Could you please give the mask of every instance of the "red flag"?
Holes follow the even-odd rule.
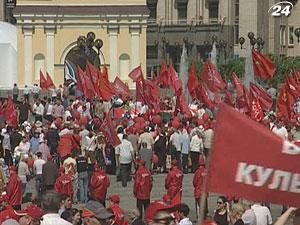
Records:
[[[172,64],[171,66],[170,64],[169,68],[169,72],[172,84],[172,86],[175,92],[175,95],[180,95],[180,94],[182,90],[182,83],[178,75],[178,74]]]
[[[139,102],[145,103],[144,94],[144,78],[142,77],[136,81],[136,101],[140,101]]]
[[[86,73],[86,72],[82,70],[79,66],[77,66],[78,76],[79,80],[78,78],[79,83],[78,81],[79,85],[80,84],[78,89],[79,91],[79,88],[82,88],[83,93],[87,99],[93,99],[95,96],[95,91],[93,87],[92,83],[89,77]]]
[[[217,69],[210,61],[211,60],[207,60],[205,63],[203,72],[202,77],[203,82],[205,83],[210,91],[214,93],[218,92],[224,89],[225,89],[226,85],[221,76],[221,75]]]
[[[289,95],[286,85],[285,84],[281,87],[279,95],[277,99],[277,105],[276,103],[277,109],[277,114],[280,114],[276,116],[286,121],[290,121],[291,111],[288,95]]]
[[[46,79],[44,75],[40,69],[40,88],[44,90],[47,90],[48,88],[47,80]]]
[[[143,77],[143,74],[142,69],[140,64],[139,66],[135,68],[130,72],[128,76],[134,81],[132,82],[135,82],[142,77]]]
[[[115,92],[108,79],[108,72],[106,66],[103,69],[102,73],[100,74],[99,70],[98,73],[99,78],[100,76],[100,80],[99,93],[102,100],[107,101],[111,99],[115,94]]]
[[[210,98],[207,91],[201,82],[199,82],[199,84],[196,90],[196,97],[209,108],[212,109],[214,108],[214,104]]]
[[[275,65],[269,58],[258,51],[254,50],[252,50],[252,57],[254,70],[254,74],[264,79],[270,79],[275,75],[276,69]]]
[[[46,73],[47,87],[47,89],[51,89],[49,88],[55,89],[55,86],[51,77],[48,73],[47,71]]]
[[[271,108],[273,104],[273,102],[272,98],[263,88],[256,85],[252,83],[250,83],[250,91],[251,95],[257,99],[260,103],[264,111],[270,111]]]
[[[99,73],[99,69],[98,69],[93,65],[87,61],[87,65],[86,69],[87,77],[88,75],[90,79],[94,88],[95,92],[98,95],[96,96],[100,96],[100,85],[99,87],[100,82],[98,74]]]
[[[192,116],[191,115],[191,113],[189,109],[188,105],[186,101],[183,93],[179,94],[181,95],[177,95],[176,99],[176,103],[175,112],[180,113],[187,116],[188,117]]]
[[[199,84],[198,76],[197,75],[194,62],[193,61],[190,69],[190,71],[189,78],[187,84],[188,89],[190,94],[193,99],[197,98],[196,97],[196,95],[195,91]]]
[[[143,85],[144,100],[147,105],[148,105],[150,109],[152,109],[157,113],[161,112],[160,111],[159,105],[160,101],[161,91],[160,93],[160,88],[157,86],[156,81],[146,80],[144,80]]]
[[[262,121],[262,120],[264,116],[262,109],[259,102],[256,98],[254,98],[252,99],[251,112],[250,117],[254,120],[258,122]]]
[[[295,98],[299,97],[300,93],[299,90],[300,88],[296,82],[293,76],[287,76],[286,81],[286,87],[289,93],[290,92]]]
[[[245,112],[251,113],[251,109],[252,105],[251,102],[252,102],[250,93],[249,92],[244,85],[243,90],[244,95],[243,98],[243,102],[244,100],[243,107]]]
[[[165,63],[164,61],[161,66],[161,68],[158,80],[159,85],[160,85],[166,88],[170,88],[172,84],[169,70],[166,64]]]
[[[243,85],[238,77],[234,71],[232,74],[233,84],[237,92],[237,98],[241,98],[244,94],[243,87],[245,85]]]
[[[125,101],[129,99],[131,95],[130,90],[126,84],[124,83],[123,82],[123,81],[118,78],[120,77],[116,77],[112,85],[113,88],[116,94],[120,97],[121,97],[121,99]]]
[[[288,142],[270,131],[260,124],[255,122],[225,104],[220,107],[217,119],[213,145],[208,172],[208,191],[225,195],[248,199],[257,202],[266,202],[292,206],[300,207],[299,190],[299,179],[300,169],[298,165],[300,148]]]
[[[224,102],[228,104],[229,105],[233,106],[234,104],[233,103],[233,99],[229,91],[227,90],[225,90],[225,97]]]
[[[13,127],[17,127],[18,125],[18,121],[17,112],[15,108],[15,106],[11,97],[9,95],[8,99],[7,104],[5,108],[4,115],[5,120],[7,124]]]
[[[101,126],[100,125],[100,130],[102,131],[105,136],[107,141],[114,147],[118,146],[121,143],[119,137],[118,137],[111,117],[111,113],[109,111],[106,116]]]

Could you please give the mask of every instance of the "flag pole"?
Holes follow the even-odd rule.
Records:
[[[213,147],[208,152],[206,164],[207,171],[206,171],[207,173],[205,177],[202,189],[203,191],[201,194],[200,205],[199,214],[198,225],[202,225],[204,220],[206,216],[205,214],[208,203],[207,199],[209,194],[207,191],[208,187],[208,183],[209,169],[211,157]],[[204,154],[203,152],[202,154]]]

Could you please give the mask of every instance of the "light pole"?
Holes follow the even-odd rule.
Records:
[[[249,32],[248,35],[247,35],[250,42],[250,44],[252,47],[252,49],[258,49],[256,50],[260,51],[262,50],[265,43],[263,39],[264,38],[259,37],[255,38],[255,34],[253,32]],[[239,40],[240,46],[241,44],[241,49],[243,49],[243,46],[245,42],[246,41],[244,37],[240,37]]]

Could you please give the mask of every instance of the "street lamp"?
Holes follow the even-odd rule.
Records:
[[[255,34],[253,32],[249,32],[247,36],[248,36],[250,43],[250,44],[252,47],[252,49],[258,49],[256,50],[260,51],[262,50],[264,45],[264,41],[261,37],[255,38]],[[240,37],[239,40],[240,46],[241,44],[241,49],[243,49],[243,45],[245,42],[246,41],[244,37]],[[257,46],[257,47],[254,46],[258,45]]]

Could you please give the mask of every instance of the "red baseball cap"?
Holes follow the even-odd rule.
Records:
[[[114,203],[120,203],[120,196],[118,195],[112,195],[111,197],[110,195],[110,200]]]
[[[18,211],[15,213],[19,216],[25,216],[27,215],[35,219],[40,219],[45,214],[43,210],[39,207],[33,204],[29,205],[28,205],[26,209],[19,211]]]

